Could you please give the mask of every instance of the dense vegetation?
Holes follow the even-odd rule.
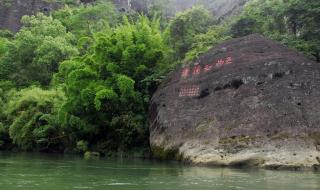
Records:
[[[166,19],[161,1],[144,14],[131,11],[127,12],[117,11],[112,3],[100,2],[90,5],[72,6],[73,1],[69,1],[69,5],[49,15],[24,16],[22,20],[23,26],[15,35],[5,30],[0,32],[0,149],[15,148],[32,151],[67,151],[83,153],[89,151],[96,151],[107,155],[115,152],[148,149],[148,127],[147,118],[148,104],[153,93],[165,75],[178,64],[194,59],[219,43],[228,39],[255,33],[259,33],[299,50],[319,62],[320,58],[320,2],[316,0],[251,0],[240,15],[223,20],[219,20],[203,7],[196,7],[177,14],[174,18]]]

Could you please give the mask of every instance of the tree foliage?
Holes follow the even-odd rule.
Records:
[[[78,7],[72,7],[66,6],[65,8],[58,11],[53,14],[54,18],[55,18],[62,22],[67,29],[79,38],[84,37],[91,36],[95,33],[103,30],[107,27],[112,26],[116,24],[119,16],[115,12],[115,7],[109,2],[104,2],[96,5],[81,5]]]
[[[83,133],[76,135],[83,140],[93,142],[98,139],[103,140],[112,148],[116,149],[121,148],[126,148],[138,143],[144,143],[146,132],[145,118],[147,105],[150,97],[149,88],[143,81],[149,76],[155,73],[158,67],[162,62],[167,48],[162,37],[159,27],[160,25],[158,20],[150,20],[144,16],[140,16],[139,20],[135,23],[131,23],[125,18],[124,24],[122,24],[113,29],[98,33],[94,37],[94,43],[91,51],[82,57],[67,61],[61,64],[60,71],[56,77],[61,81],[65,81],[66,94],[68,98],[63,107],[65,125],[73,129]]]
[[[78,54],[78,50],[72,45],[74,38],[72,34],[67,32],[65,27],[61,23],[61,22],[52,18],[39,13],[37,16],[24,16],[22,19],[23,27],[15,36],[11,43],[7,43],[7,48],[5,56],[0,61],[0,68],[4,68],[0,72],[0,76],[4,79],[15,81],[16,85],[21,86],[26,86],[32,84],[40,84],[46,87],[50,83],[52,75],[58,70],[59,62],[70,58],[73,56]]]
[[[23,17],[21,30],[15,34],[0,29],[0,149],[8,149],[15,147],[25,150],[52,151],[73,151],[91,156],[90,150],[105,153],[130,150],[139,147],[148,147],[147,112],[151,96],[167,73],[179,63],[193,60],[225,40],[254,33],[259,33],[297,49],[313,57],[319,61],[320,57],[320,2],[316,0],[250,0],[241,15],[225,20],[217,20],[203,7],[193,7],[182,12],[171,18],[167,17],[168,0],[151,0],[152,4],[145,16],[133,11],[116,11],[115,6],[106,0],[95,1],[94,3],[79,5],[76,0],[52,0],[69,5],[47,16],[41,14]]]
[[[298,49],[306,54],[311,55],[320,63],[320,37],[319,39],[320,31],[320,1],[316,0],[253,0],[250,1],[241,15],[234,23],[231,28],[231,32],[234,37],[244,36],[253,33],[260,33],[291,47]]]
[[[3,113],[5,114],[8,123],[10,136],[14,143],[24,150],[30,150],[34,149],[45,150],[52,148],[59,145],[59,141],[64,135],[63,131],[57,119],[56,114],[61,104],[64,100],[64,94],[59,90],[45,90],[35,87],[31,87],[13,93],[9,101],[4,105],[5,109]]]
[[[4,112],[5,112],[6,108],[5,106],[12,96],[12,95],[15,91],[14,86],[11,81],[0,81],[0,147],[1,151],[3,149],[5,150],[9,148],[11,143],[11,140],[9,136],[9,130],[8,121]]]
[[[179,13],[171,20],[167,29],[167,40],[168,44],[172,47],[175,53],[175,57],[178,59],[183,59],[186,53],[190,50],[193,43],[196,42],[195,37],[196,35],[206,33],[208,30],[210,25],[212,25],[216,22],[214,18],[210,15],[209,11],[202,7],[194,7],[181,13]]]
[[[222,25],[217,25],[209,28],[209,30],[205,33],[196,35],[194,38],[195,40],[192,44],[190,50],[186,54],[184,61],[190,61],[194,59],[198,58],[198,56],[206,52],[220,43],[231,38],[228,33],[227,27]]]

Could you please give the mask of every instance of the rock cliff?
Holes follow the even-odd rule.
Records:
[[[155,156],[168,159],[176,159],[197,164],[232,166],[255,166],[275,169],[280,168],[319,168],[320,154],[320,65],[310,60],[297,52],[256,34],[241,38],[228,41],[211,50],[195,61],[181,66],[171,73],[153,96],[150,108],[150,143]]]
[[[54,1],[38,0],[0,0],[0,29],[8,29],[15,32],[18,31],[21,26],[20,21],[21,17],[25,15],[31,15],[37,12],[41,12],[48,13],[53,10],[61,6],[61,4],[51,3]],[[168,16],[174,16],[175,13],[182,11],[195,5],[202,5],[206,7],[214,14],[218,17],[222,18],[233,15],[239,13],[244,5],[248,0],[168,0],[167,4],[164,5],[164,7]],[[111,0],[119,9],[133,9],[142,12],[146,12],[154,2],[159,0]],[[95,2],[95,0],[78,0],[74,3],[91,3]]]
[[[34,14],[38,12],[42,12],[47,13],[52,10],[57,8],[59,6],[58,5],[54,3],[50,3],[42,0],[6,0],[0,1],[0,29],[7,29],[13,31],[18,31],[21,26],[21,25],[20,21],[22,16]]]

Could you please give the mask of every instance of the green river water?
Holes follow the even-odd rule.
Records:
[[[90,161],[74,156],[31,154],[0,153],[0,190],[64,190],[83,189],[106,190],[235,190],[239,189],[252,190],[320,190],[320,173],[310,172],[300,172],[257,170],[199,167],[186,166],[176,163],[164,163],[147,160],[117,160],[103,159]]]

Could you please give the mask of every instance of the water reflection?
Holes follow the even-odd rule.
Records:
[[[104,159],[100,160],[87,161],[75,156],[24,154],[0,153],[0,189],[13,190],[17,189],[48,190],[93,189],[100,189],[122,190],[126,189],[137,190],[210,190],[214,189],[225,190],[237,189],[256,190],[281,190],[320,189],[320,174],[311,172],[299,172],[256,170],[246,170],[222,168],[191,167],[187,166],[183,166],[176,163],[162,163],[146,160],[108,160]]]

